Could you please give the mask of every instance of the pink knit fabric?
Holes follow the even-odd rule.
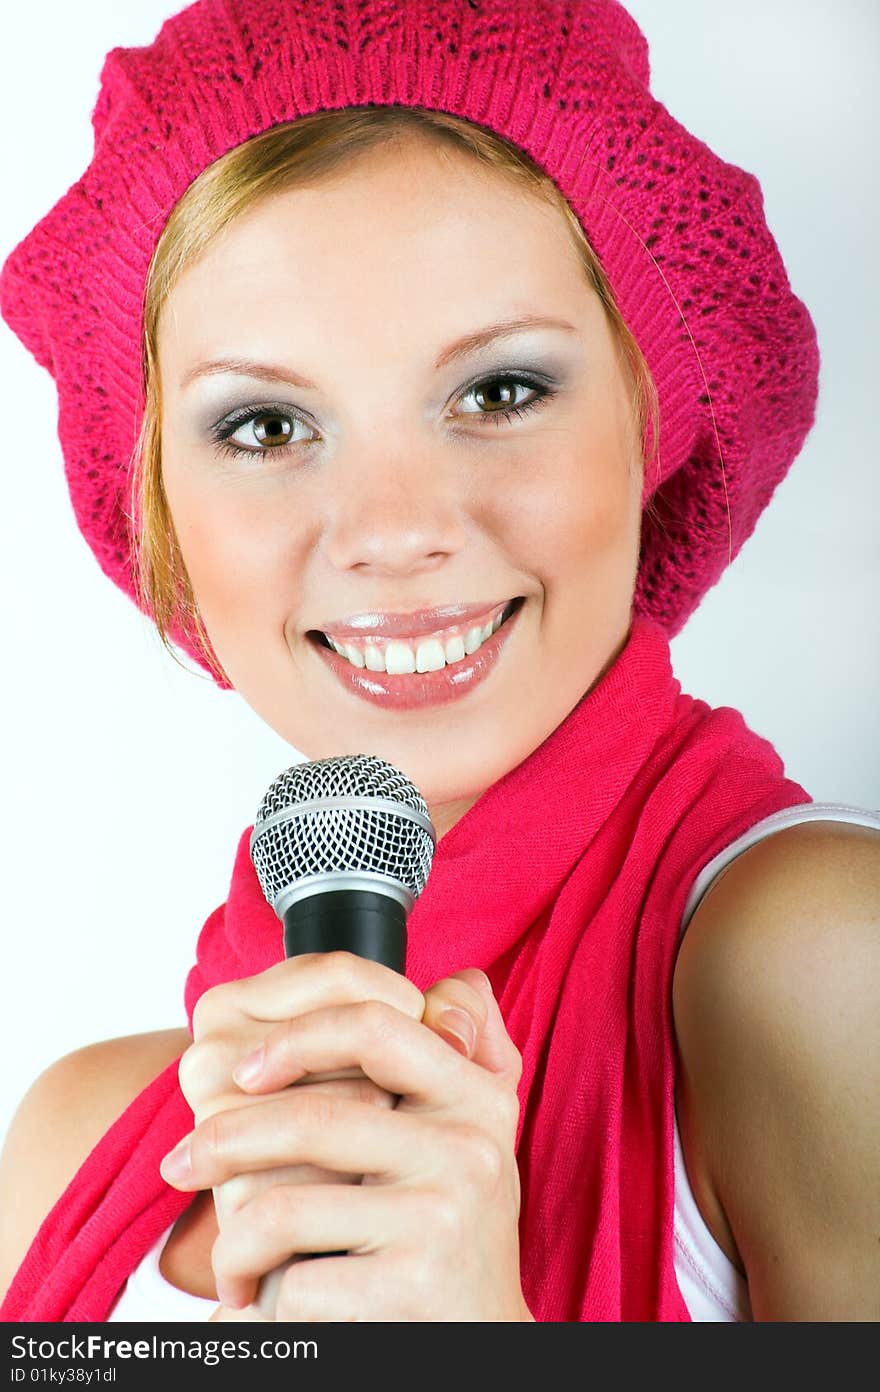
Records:
[[[646,475],[645,500],[653,498],[658,517],[646,515],[634,606],[674,635],[740,549],[798,452],[815,417],[819,360],[813,321],[789,284],[755,177],[718,157],[650,95],[648,45],[632,18],[615,0],[406,0],[200,0],[166,22],[151,46],[113,49],[105,58],[94,116],[95,150],[89,168],[8,257],[0,275],[0,313],[58,384],[59,434],[78,523],[105,573],[134,598],[131,528],[126,516],[129,466],[143,411],[141,352],[143,288],[151,256],[171,209],[197,174],[229,149],[268,127],[318,110],[370,103],[416,105],[452,113],[493,129],[529,153],[563,190],[597,251],[621,311],[647,359],[658,390],[661,414],[659,460]]]
[[[523,1056],[517,1158],[522,1183],[521,1260],[524,1297],[540,1321],[687,1321],[689,1316],[675,1277],[673,1226],[674,1052],[671,983],[685,901],[701,868],[745,830],[778,809],[811,800],[801,785],[786,777],[779,755],[732,708],[711,708],[683,693],[672,671],[668,641],[657,623],[636,617],[628,643],[598,683],[532,754],[489,788],[438,842],[426,887],[409,917],[406,974],[421,989],[464,966],[481,966],[492,982],[508,1031]],[[172,1065],[132,1103],[91,1154],[41,1228],[0,1309],[0,1320],[104,1320],[128,1274],[192,1197],[167,1188],[158,1171],[160,1159],[192,1126]],[[255,974],[282,959],[282,927],[264,897],[250,859],[250,827],[240,837],[228,901],[205,922],[184,994],[189,1019],[200,994],[216,983]]]

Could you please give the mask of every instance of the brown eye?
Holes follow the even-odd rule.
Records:
[[[496,425],[500,425],[516,417],[537,409],[555,394],[554,388],[528,378],[515,376],[498,376],[486,379],[470,387],[459,400],[474,402],[476,409],[463,408],[462,414],[484,420],[489,419]]]
[[[295,424],[287,417],[273,413],[267,413],[256,417],[252,421],[254,438],[261,444],[267,444],[271,447],[289,443]]]
[[[214,427],[211,433],[220,451],[234,457],[254,456],[259,457],[309,443],[307,436],[301,432],[311,429],[298,416],[285,410],[272,407],[249,407],[232,415]]]
[[[518,385],[505,380],[500,381],[480,386],[474,390],[474,398],[479,401],[480,397],[488,406],[507,408],[515,404],[519,404],[516,399]]]

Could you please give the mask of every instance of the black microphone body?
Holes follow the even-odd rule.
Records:
[[[369,890],[334,888],[295,901],[283,912],[283,937],[286,957],[310,953],[345,951],[387,966],[401,974],[405,972],[407,915],[402,903],[386,894]]]

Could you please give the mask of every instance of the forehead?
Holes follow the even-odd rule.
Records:
[[[431,307],[455,306],[456,320],[472,305],[465,323],[497,301],[546,310],[589,292],[566,216],[549,202],[506,175],[456,151],[413,140],[368,152],[339,173],[313,184],[277,190],[237,218],[181,276],[170,296],[178,334],[204,336],[225,316],[253,320],[256,315],[325,316],[326,322],[353,324],[360,315],[393,314],[407,305],[423,313]]]

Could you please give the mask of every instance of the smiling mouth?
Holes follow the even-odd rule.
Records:
[[[515,614],[526,600],[519,596],[500,606],[482,625],[466,624],[448,625],[431,634],[425,634],[416,639],[391,639],[372,636],[354,641],[348,638],[338,640],[320,630],[310,630],[306,636],[317,644],[334,651],[354,667],[394,675],[431,672],[455,666],[474,654]]]

